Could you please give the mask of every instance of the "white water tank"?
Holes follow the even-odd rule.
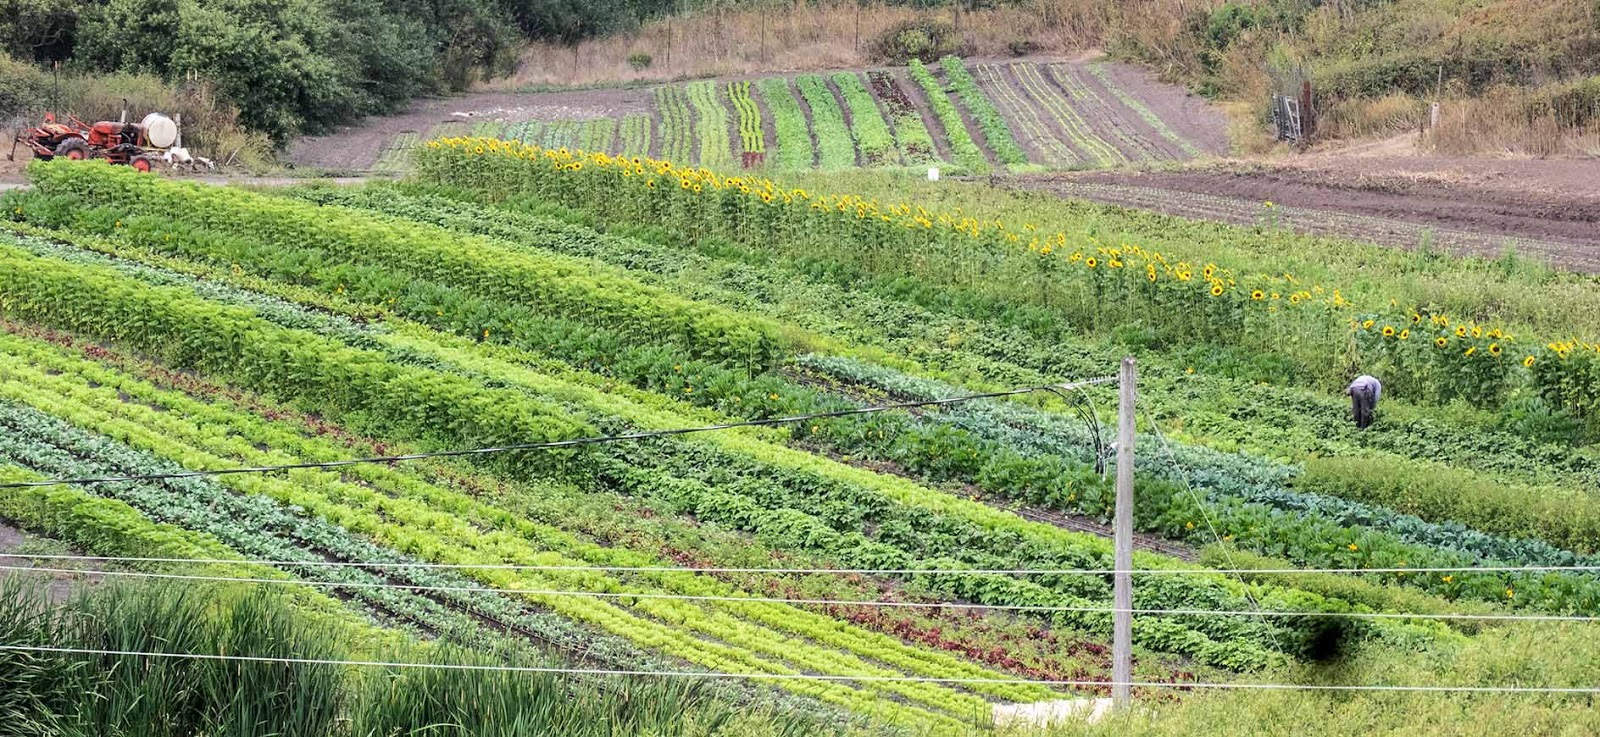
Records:
[[[173,120],[160,113],[150,113],[142,119],[141,126],[145,134],[146,143],[151,147],[164,149],[172,146],[177,142],[178,129]]]

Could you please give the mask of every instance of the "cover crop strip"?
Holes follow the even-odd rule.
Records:
[[[874,99],[864,86],[859,76],[851,71],[833,74],[832,78],[851,114],[851,130],[865,166],[886,166],[900,163],[893,133],[883,118]]]
[[[733,164],[731,139],[729,135],[730,123],[728,112],[721,102],[717,82],[707,80],[691,83],[686,87],[687,95],[696,111],[695,131],[698,137],[699,147],[699,166],[715,169],[727,169]]]
[[[909,62],[908,73],[928,97],[931,106],[944,131],[957,164],[979,175],[988,173],[990,169],[988,160],[972,138],[960,113],[941,84],[921,61],[913,59]]]
[[[780,77],[761,79],[757,87],[773,116],[779,168],[786,170],[802,170],[811,168],[815,165],[816,147],[804,112],[795,98],[788,79]]]
[[[857,165],[857,157],[854,143],[835,95],[822,76],[812,74],[795,77],[795,83],[810,111],[811,127],[818,146],[818,168],[825,170],[836,170],[852,168]]]
[[[1027,95],[1048,111],[1067,132],[1075,146],[1105,166],[1114,166],[1129,163],[1129,159],[1122,151],[1108,143],[1095,132],[1093,128],[1078,112],[1076,106],[1063,99],[1060,93],[1039,73],[1037,64],[1010,64],[1010,69],[1022,85]],[[1134,146],[1130,146],[1130,150],[1139,150]]]
[[[990,149],[1003,165],[1020,165],[1028,163],[1025,153],[1017,143],[1014,135],[1008,124],[966,69],[962,60],[954,56],[945,56],[940,62],[951,88],[960,98],[977,123]]]
[[[1053,166],[1063,166],[1087,160],[1095,156],[1093,151],[1085,150],[1088,156],[1081,156],[1055,136],[1040,116],[1036,108],[1016,92],[1005,77],[1002,67],[992,64],[976,64],[977,75],[987,86],[987,94],[991,94],[1013,112],[1007,123],[1015,122],[1026,139],[1032,142],[1042,155],[1042,164]],[[1069,129],[1069,134],[1075,133]]]

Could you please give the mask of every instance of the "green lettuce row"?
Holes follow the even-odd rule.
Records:
[[[791,91],[791,86],[786,78],[773,77],[760,80],[757,87],[773,116],[779,167],[786,170],[803,170],[812,168],[815,161],[815,145],[804,113]]]
[[[693,161],[695,133],[690,115],[689,103],[683,89],[677,86],[667,85],[657,89],[655,99],[661,122],[660,136],[662,140],[661,157],[667,160],[686,164]]]
[[[761,111],[750,94],[751,84],[749,80],[728,83],[726,90],[729,98],[737,112],[741,151],[747,153],[765,153],[765,137]]]
[[[872,96],[867,90],[855,72],[840,72],[831,76],[851,114],[850,129],[865,166],[886,166],[900,163],[893,133],[883,118]]]
[[[652,118],[648,115],[628,115],[622,119],[619,130],[620,146],[620,155],[625,157],[636,158],[646,157],[650,155],[652,146]]]
[[[796,77],[795,83],[810,112],[811,129],[818,147],[818,168],[825,170],[836,170],[852,168],[857,165],[857,151],[837,99],[822,76],[810,74]]]

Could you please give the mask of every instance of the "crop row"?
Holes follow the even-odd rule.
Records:
[[[740,150],[745,153],[765,153],[765,136],[762,116],[759,108],[750,93],[751,85],[750,81],[740,81],[727,84],[727,94],[738,115],[738,128],[740,136]]]
[[[1039,150],[1046,165],[1059,166],[1078,163],[1081,157],[1056,137],[1039,115],[1035,107],[1018,95],[1005,78],[1002,66],[991,64],[978,64],[976,68],[978,77],[988,84],[988,92],[1012,110],[1011,121],[1017,125],[1023,136]],[[984,127],[986,135],[990,135],[989,128]]]
[[[1349,301],[1334,287],[1299,282],[1293,275],[1237,274],[1215,264],[1179,261],[1132,244],[1108,245],[958,213],[941,213],[910,205],[889,205],[845,195],[814,195],[803,190],[783,191],[764,180],[728,180],[703,172],[678,170],[655,163],[642,166],[645,176],[629,181],[614,165],[598,159],[580,172],[530,165],[524,157],[547,157],[549,152],[473,151],[462,142],[446,142],[420,153],[434,176],[495,193],[519,190],[573,207],[594,210],[593,192],[604,191],[604,218],[660,225],[693,239],[720,238],[754,248],[835,261],[851,271],[853,278],[900,280],[923,296],[961,303],[974,316],[1008,313],[1032,329],[1063,335],[1116,331],[1134,324],[1151,342],[1196,343],[1249,356],[1273,355],[1292,376],[1319,380],[1327,371],[1329,357],[1374,324],[1394,331],[1358,343],[1355,359],[1418,396],[1441,402],[1458,397],[1493,405],[1504,393],[1480,391],[1486,386],[1547,385],[1557,376],[1579,375],[1581,349],[1570,343],[1525,348],[1490,325],[1449,339],[1454,354],[1407,362],[1405,339],[1424,330],[1427,341],[1461,326],[1453,316],[1424,306],[1384,305],[1369,313]],[[658,177],[667,184],[653,197],[617,197],[614,193],[649,188]],[[1548,375],[1523,368],[1548,361],[1557,365]],[[1148,313],[1170,316],[1156,325],[1139,319]]]
[[[660,118],[660,136],[662,140],[661,157],[669,161],[690,162],[695,153],[694,146],[695,132],[687,95],[682,87],[668,85],[656,89],[656,103]]]
[[[627,157],[646,157],[650,154],[652,143],[652,118],[648,115],[630,115],[623,118],[619,128],[620,146],[620,155]]]
[[[349,484],[334,474],[301,473],[292,483],[260,478],[240,478],[223,481],[245,493],[269,496],[400,549],[422,551],[431,562],[635,566],[661,565],[650,557],[586,543],[556,530],[516,518],[447,491],[378,467],[358,473],[364,484]],[[850,651],[898,667],[983,677],[985,672],[944,655],[908,649],[883,636],[839,626],[825,618],[780,605],[755,602],[719,602],[705,606],[657,599],[619,600],[523,594],[545,607],[710,668],[784,670],[781,661],[820,671],[884,675],[890,673],[843,654]],[[51,378],[41,372],[18,370],[30,380],[24,389],[57,414],[116,432],[124,441],[159,454],[209,466],[334,457],[328,449],[245,415],[199,404],[126,379],[114,385],[157,406],[119,402],[115,390]],[[571,571],[548,573],[474,570],[469,574],[483,583],[503,588],[556,589],[645,593],[663,591],[696,596],[738,596],[738,592],[703,577],[674,574],[642,574],[643,582],[632,584],[599,574]],[[939,688],[892,686],[882,690],[938,708],[957,708],[957,713],[982,706]],[[797,690],[858,709],[872,702],[846,687],[829,685],[818,690],[804,685]],[[203,419],[225,422],[240,438],[216,438],[196,423]],[[989,691],[1007,698],[1024,698],[1041,692],[996,685]],[[320,455],[300,456],[295,449],[309,443],[320,448]],[[272,446],[272,451],[255,450],[256,443]],[[776,627],[787,635],[774,634],[762,627]],[[643,616],[626,614],[623,608],[636,610]]]
[[[953,56],[946,56],[940,62],[951,90],[958,95],[977,123],[986,141],[1000,163],[1008,165],[1020,165],[1028,163],[1025,154],[1017,143],[1009,126],[966,69],[961,59]]]
[[[730,445],[732,449],[746,448],[746,452],[752,452],[753,457],[765,457],[762,463],[764,465],[770,465],[777,461],[779,465],[789,465],[793,468],[792,472],[800,472],[803,468],[810,467],[813,472],[827,472],[827,465],[825,464],[820,467],[814,463],[814,460],[807,460],[802,456],[794,456],[794,454],[779,454],[776,457],[772,456],[770,451],[763,452],[748,444],[743,444],[735,438],[729,438],[724,442]],[[1214,649],[1211,653],[1210,657],[1226,657],[1227,662],[1240,662],[1240,657],[1250,657],[1246,652],[1242,652],[1237,646],[1231,646],[1220,649]],[[837,481],[831,481],[837,484],[839,480],[848,483],[852,480],[856,483],[867,483],[873,476],[863,476],[853,472],[847,472],[840,474],[842,468],[835,470],[834,475],[840,476]],[[667,417],[662,417],[662,419],[654,420],[650,423],[656,427],[662,427],[663,424],[667,427],[683,424],[683,419],[667,419]],[[610,401],[593,392],[587,392],[587,400],[591,403],[597,403],[604,404]],[[853,504],[857,507],[871,497],[862,497],[858,494],[867,490],[863,488],[853,493],[858,495],[858,499]],[[1162,635],[1162,630],[1151,630],[1149,636],[1158,636],[1158,638],[1170,638],[1171,635]],[[690,470],[694,468],[706,468],[707,466],[696,462],[684,466]],[[1016,545],[1012,544],[1003,544],[999,547],[1006,550],[1016,550]],[[995,595],[999,595],[1003,591],[991,586],[987,589]],[[728,462],[720,462],[720,464],[711,464],[715,467],[728,467]],[[952,548],[946,548],[946,553],[954,553],[959,551]],[[1095,539],[1093,547],[1099,548],[1103,546]],[[893,491],[893,487],[897,484],[888,484],[891,489],[882,489],[882,491]],[[1157,627],[1157,622],[1151,621],[1147,627]],[[978,508],[968,508],[968,512],[979,512]],[[645,417],[635,415],[634,420],[643,420]],[[546,387],[546,392],[553,390],[559,387]],[[994,520],[990,520],[988,524],[998,523],[998,517]],[[937,497],[928,497],[931,503]],[[1054,536],[1059,536],[1059,532],[1052,531]],[[1046,529],[1031,528],[1041,532]],[[1030,528],[1026,524],[1022,524],[1022,528]],[[907,488],[903,491],[912,492],[912,489]],[[980,520],[987,515],[978,515]],[[634,465],[630,464],[626,468],[634,468]],[[1014,517],[1010,524],[1016,524]],[[956,507],[964,507],[961,503]],[[1083,542],[1091,542],[1091,540],[1083,540]],[[968,595],[973,595],[973,592],[968,592]],[[1192,643],[1192,636],[1190,636],[1190,643]],[[1075,536],[1066,536],[1070,539]],[[971,539],[970,535],[965,539]],[[1189,596],[1192,596],[1192,592],[1189,592]],[[507,368],[501,367],[502,371]],[[943,502],[947,505],[950,502]],[[920,494],[920,492],[915,492],[915,494]],[[1083,619],[1083,617],[1078,617],[1078,619]],[[1243,662],[1248,662],[1248,660],[1243,660]],[[1037,595],[1034,600],[1037,601]]]
[[[818,532],[803,532],[796,528],[794,518],[780,515],[774,516],[773,520],[782,520],[782,529],[792,536],[798,535],[798,539],[809,540],[808,544],[816,544],[816,540],[819,540]],[[982,598],[988,598],[995,595],[994,601],[1001,603],[1005,601],[1014,601],[1014,596],[1021,591],[1014,584],[1007,588],[999,588],[991,584],[984,588],[985,594]],[[846,561],[846,564],[854,564],[854,566],[870,566],[870,564],[892,564],[900,567],[907,558],[899,558],[899,560],[873,560],[869,558],[863,560]],[[693,472],[697,468],[724,467],[730,467],[730,460],[719,460],[713,464],[704,464],[704,462],[696,462],[686,465],[686,470]],[[637,470],[638,458],[637,454],[630,454],[625,457],[619,457],[618,462],[630,472]],[[686,419],[667,419],[663,416],[662,419],[654,420],[650,427],[670,427],[685,424]],[[1224,654],[1235,662],[1239,662],[1240,652],[1237,651],[1237,647],[1229,647],[1213,652],[1212,658]],[[496,366],[492,372],[493,376],[506,377],[513,376],[518,372],[511,366]],[[882,547],[882,545],[845,545],[847,549],[865,553]],[[535,384],[530,384],[530,388],[537,388],[542,393],[548,393],[556,389],[545,382],[539,385],[537,379],[527,379]],[[852,507],[865,508],[861,506],[869,503],[869,499],[859,496],[850,503]],[[657,470],[647,475],[648,483],[658,483],[661,472]],[[942,555],[952,555],[963,551],[953,547],[941,547]],[[602,403],[603,399],[591,392],[586,400],[590,403]],[[731,524],[749,524],[749,518],[740,517],[730,521]],[[1002,544],[999,549],[1013,552],[1017,545],[1011,544]],[[712,518],[713,514],[703,508],[699,514],[703,518]],[[918,544],[926,544],[930,538],[923,533]],[[959,539],[966,539],[970,545],[971,534],[966,534]],[[1031,601],[1038,601],[1038,595],[1033,595]],[[411,344],[409,349],[415,349],[419,345]],[[978,564],[985,564],[988,562],[980,560]],[[771,531],[767,531],[765,536],[770,536]],[[728,508],[718,504],[718,508]],[[973,595],[970,589],[967,595]],[[805,487],[810,489],[810,484]],[[1067,600],[1068,603],[1075,600]],[[745,482],[744,486],[750,483]]]
[[[1541,483],[1578,481],[1600,490],[1600,464],[1592,454],[1546,445],[1514,433],[1485,426],[1453,424],[1421,416],[1405,416],[1357,435],[1338,419],[1347,406],[1313,391],[1267,386],[1206,374],[1183,376],[1182,382],[1170,382],[1171,375],[1185,375],[1182,363],[1146,357],[1147,387],[1163,416],[1182,417],[1227,445],[1259,448],[1268,454],[1343,454],[1362,450],[1432,457],[1489,472],[1524,476]],[[1060,338],[1017,331],[1002,312],[977,325],[959,317],[962,312],[936,292],[907,292],[895,282],[876,283],[856,278],[834,279],[850,272],[835,263],[810,261],[794,263],[784,277],[785,291],[777,294],[796,307],[718,298],[736,309],[780,317],[808,310],[820,319],[876,341],[888,341],[910,354],[933,356],[947,370],[981,383],[989,377],[1007,376],[1019,383],[1047,381],[1061,376],[1097,372],[1120,356],[1120,348],[1069,342],[1064,349]],[[724,293],[759,290],[784,263],[759,254],[748,254],[749,267],[734,269],[703,260],[691,261],[681,242],[669,238],[653,249],[636,240],[567,238],[576,229],[544,228],[535,222],[519,226],[540,233],[544,247],[610,260],[649,275],[682,273],[716,276]],[[443,224],[457,205],[439,203],[388,211]],[[448,222],[455,228],[478,229],[505,216],[503,211]],[[1224,421],[1231,416],[1271,417],[1271,422],[1242,424]],[[513,230],[479,231],[511,239],[530,237]],[[381,191],[368,191],[382,209]],[[684,288],[692,293],[704,290],[693,282]],[[952,334],[964,336],[959,345],[949,343]],[[747,255],[716,250],[718,257]],[[818,282],[801,290],[805,279]]]
[[[542,146],[545,122],[537,120],[527,120],[508,126],[504,133],[503,138]]]
[[[851,114],[851,130],[864,166],[885,166],[899,163],[894,134],[883,118],[875,100],[862,83],[859,76],[851,71],[833,74],[832,78]]]
[[[793,466],[797,470],[810,467],[813,472],[825,471],[829,474],[840,474],[839,481],[854,479],[854,483],[871,483],[875,485],[891,487],[883,490],[887,491],[898,485],[868,475],[864,476],[836,468],[832,470],[826,465],[819,467],[811,460],[807,460],[802,456],[787,456],[781,453],[775,457],[770,455],[770,451],[759,451],[753,446],[747,449],[757,457],[767,456],[764,462],[769,465],[775,462]],[[981,507],[958,504],[957,508],[966,508],[966,513],[977,514],[976,521],[990,517],[987,513],[980,514]],[[899,493],[907,495],[900,497],[908,500],[916,498],[922,493],[905,486]],[[1032,530],[1034,534],[1044,533],[1045,529],[1023,524],[1018,530]],[[733,450],[743,447],[737,439],[729,437],[724,443],[730,445]],[[996,524],[1003,521],[998,518],[993,518],[984,524]],[[601,397],[593,396],[587,401],[596,402],[603,401]],[[1060,534],[1052,530],[1047,537],[1052,538]],[[1004,523],[1015,527],[1016,522],[1014,521]],[[352,289],[357,287],[352,283]]]
[[[732,149],[729,134],[730,124],[728,112],[721,102],[717,83],[712,81],[700,81],[687,84],[686,92],[695,112],[694,134],[698,139],[699,166],[724,170],[732,164]]]
[[[881,70],[871,70],[867,74],[875,95],[883,104],[886,110],[902,155],[908,165],[933,164],[938,158],[934,142],[926,127],[921,114],[892,72]]]
[[[976,174],[989,172],[989,164],[982,151],[973,140],[959,111],[951,101],[943,87],[920,60],[912,59],[909,63],[909,74],[927,96],[934,113],[944,130],[957,164]]]
[[[1088,643],[1068,646],[1070,652],[1087,652],[1094,661],[1066,671],[1078,657],[1063,661],[1055,651],[1037,649],[1038,632],[996,626],[992,621],[982,625],[964,616],[925,614],[923,610],[912,610],[889,617],[878,616],[873,607],[829,607],[829,613],[921,643],[961,653],[1030,677],[1087,679],[1106,666],[1103,651]],[[668,523],[667,518],[649,514],[619,517],[615,505],[598,498],[601,508],[580,514],[572,507],[586,497],[573,492],[543,493],[535,487],[522,487],[512,497],[522,506],[534,495],[544,499],[543,505],[562,504],[560,513],[544,510],[533,518],[563,520],[564,528],[580,517],[589,521],[581,527],[585,534],[607,536],[616,543],[638,548],[642,541],[661,537],[654,530]],[[796,565],[793,551],[773,559],[770,553],[751,558],[749,541],[706,544],[703,539],[710,528],[679,524],[675,549],[665,542],[651,542],[646,549],[669,551],[694,550],[699,561],[713,549],[723,557],[712,561],[731,566]],[[878,598],[893,591],[876,587],[866,588],[833,576],[816,576],[802,591],[770,579],[746,581],[745,586],[793,597],[832,599]],[[122,359],[116,363],[165,383],[185,385],[185,391],[219,392],[217,388],[197,384],[193,378]],[[296,413],[274,406],[265,406],[230,392],[227,400],[282,421]],[[195,282],[210,289],[214,297],[252,305],[262,304],[262,298],[248,293],[223,294],[212,280]],[[404,447],[367,442],[350,447],[349,453],[369,455],[410,451]],[[826,558],[803,562],[807,567],[836,567],[843,564]],[[120,262],[121,268],[148,278],[153,270]],[[396,361],[415,361],[418,353],[393,354]],[[468,493],[481,494],[495,485],[478,483]],[[103,362],[115,355],[96,348],[94,355]],[[1071,641],[1056,634],[1045,637],[1063,646]],[[1158,671],[1150,677],[1169,680],[1171,671]],[[319,422],[316,426],[319,433],[328,433],[329,427]],[[743,557],[727,559],[730,550]],[[630,529],[612,530],[621,522]],[[641,524],[648,524],[649,530],[635,529]],[[694,542],[680,539],[692,534]]]
[[[1039,65],[1012,65],[1026,84],[1038,86],[1041,99],[1065,108],[1057,117],[1069,116],[1093,134],[1092,128],[1078,114],[1078,110],[1095,111],[1111,121],[1108,126],[1121,145],[1117,147],[1106,146],[1123,164],[1135,158],[1146,162],[1166,158],[1152,142],[1128,131],[1122,117],[1114,112],[1115,106],[1105,102],[1082,78],[1082,72],[1075,67],[1063,64],[1050,65],[1042,69]],[[1051,80],[1070,98],[1068,102],[1049,92]],[[1108,143],[1096,135],[1096,140],[1103,144]]]
[[[1243,532],[1252,526],[1275,534],[1272,551],[1314,566],[1344,565],[1385,556],[1397,559],[1430,560],[1428,549],[1409,550],[1408,546],[1462,548],[1491,561],[1508,560],[1557,565],[1570,563],[1573,556],[1526,541],[1512,542],[1457,528],[1443,528],[1389,512],[1291,493],[1281,487],[1289,469],[1270,470],[1222,462],[1226,457],[1185,450],[1185,463],[1225,505],[1223,524],[1239,527],[1240,544],[1265,545]],[[955,477],[1006,497],[1099,516],[1109,510],[1109,490],[1087,477],[1082,464],[1073,472],[1050,460],[1063,455],[1083,458],[1089,438],[1076,435],[1024,453],[1009,449],[1030,447],[1026,433],[978,440],[966,434],[879,418],[867,423],[852,421],[818,422],[803,438],[809,442],[834,443],[837,454],[889,459],[908,471],[936,481]],[[533,340],[551,354],[576,365],[593,366],[637,385],[741,415],[792,414],[843,408],[808,388],[777,379],[747,380],[738,373],[682,355],[662,355],[666,347],[625,346],[594,328],[581,339]],[[519,232],[512,226],[522,221],[508,216],[483,214],[473,221],[466,205],[401,208],[392,199],[386,212],[402,215],[419,212],[440,213],[434,221],[470,232],[489,232],[530,242],[555,242],[535,235],[536,225]],[[1186,499],[1172,499],[1172,488],[1148,487],[1141,492],[1148,509],[1162,510],[1159,516],[1144,512],[1146,528],[1177,539],[1202,537],[1207,531],[1184,528],[1199,515]],[[658,264],[641,265],[637,256],[613,245],[580,252],[612,254],[655,271],[672,271]],[[1324,543],[1335,538],[1358,544],[1360,555],[1327,556]],[[1175,483],[1187,483],[1188,476],[1158,460],[1158,474]],[[960,393],[955,387],[945,387],[942,394],[924,393],[923,398]],[[1474,562],[1469,560],[1432,558],[1441,565]],[[1362,527],[1400,536],[1396,538],[1364,533]],[[1043,428],[1048,416],[1038,414],[1031,422]],[[1230,479],[1265,479],[1252,485]],[[1314,511],[1315,520],[1299,519]],[[348,197],[339,202],[361,204]]]
[[[795,77],[795,83],[810,112],[811,129],[818,147],[818,168],[825,170],[838,170],[856,167],[857,159],[854,143],[837,99],[823,77],[814,74]]]
[[[444,636],[464,639],[462,644],[475,646],[494,645],[474,617],[489,616],[559,647],[614,666],[652,670],[674,670],[683,665],[660,658],[620,638],[587,631],[551,614],[530,612],[506,596],[482,591],[467,591],[473,582],[442,569],[405,566],[419,561],[393,552],[328,521],[298,515],[262,495],[236,495],[212,480],[189,478],[107,485],[98,488],[157,521],[211,535],[239,553],[254,558],[276,561],[299,579],[344,586],[339,590],[384,616],[406,619]],[[0,456],[52,477],[166,473],[184,469],[71,426],[59,418],[32,409],[0,404],[0,425],[9,429],[0,443]],[[3,386],[6,397],[65,403],[48,405],[50,412],[70,401],[12,381]],[[391,564],[382,578],[359,568],[320,566],[329,558]],[[405,589],[385,587],[388,582],[433,588],[439,601]],[[18,356],[36,348],[3,337]]]
[[[1089,70],[1114,97],[1121,102],[1148,124],[1159,134],[1191,156],[1197,158],[1203,155],[1202,151],[1192,142],[1173,131],[1163,119],[1137,98],[1125,91],[1110,78],[1103,64],[1096,63],[1088,66]]]
[[[716,342],[724,360],[762,367],[773,361],[782,347],[810,341],[798,332],[768,321],[751,320],[728,310],[710,307],[645,286],[613,269],[595,271],[594,264],[563,257],[528,253],[485,239],[460,241],[427,227],[391,222],[350,211],[323,211],[302,203],[235,190],[150,179],[124,179],[119,172],[88,168],[39,170],[35,182],[49,192],[69,193],[98,204],[119,207],[251,238],[253,256],[288,264],[281,254],[309,247],[320,248],[329,264],[350,261],[387,264],[422,277],[469,283],[478,297],[503,296],[621,326],[632,325],[639,336],[661,340],[675,335],[698,344]],[[387,300],[406,292],[403,281],[381,284]],[[518,323],[509,321],[481,326],[492,332],[518,330]],[[326,277],[338,281],[338,272]]]
[[[616,150],[613,144],[618,124],[614,118],[598,118],[583,122],[579,145],[586,150],[597,152],[611,152]]]
[[[1129,159],[1119,150],[1101,138],[1079,113],[1078,109],[1094,109],[1086,106],[1081,108],[1062,98],[1061,94],[1040,73],[1037,64],[1011,64],[1010,68],[1028,95],[1053,116],[1059,125],[1066,131],[1074,146],[1096,160],[1103,166],[1114,166],[1128,163]]]
[[[815,160],[815,149],[810,128],[803,111],[794,96],[787,78],[773,77],[760,80],[757,87],[773,116],[778,163],[781,169],[790,170],[811,169]]]

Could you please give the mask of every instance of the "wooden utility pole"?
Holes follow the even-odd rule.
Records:
[[[1114,704],[1118,709],[1128,706],[1131,700],[1132,662],[1132,596],[1131,583],[1132,555],[1134,446],[1135,440],[1136,366],[1133,357],[1124,357],[1120,370],[1118,420],[1118,436],[1116,448],[1116,489],[1114,531],[1114,619],[1112,694]]]
[[[866,0],[857,0],[857,11],[855,17],[854,42],[854,50],[858,53],[860,52],[861,44],[860,38],[861,34],[862,3]]]

